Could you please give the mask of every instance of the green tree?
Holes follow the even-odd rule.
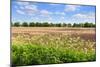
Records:
[[[49,22],[44,22],[43,25],[45,27],[51,26],[47,23]]]
[[[91,24],[87,22],[85,24],[84,22],[84,27],[91,27]]]
[[[55,25],[52,23],[49,24],[50,27],[54,27]]]
[[[67,25],[68,24],[64,23],[63,22],[62,27],[66,27]]]
[[[28,23],[27,22],[23,22],[22,25],[24,27],[28,27]]]
[[[74,22],[73,27],[76,27],[78,25],[75,23]]]
[[[18,22],[16,22],[12,25],[15,27],[19,27],[20,25],[20,23]]]
[[[61,27],[61,23],[57,23],[56,26],[57,27]]]
[[[34,27],[35,25],[34,21],[33,23],[32,21],[30,24],[29,22],[29,27]]]
[[[37,28],[39,26],[39,22],[36,22],[35,25]]]
[[[84,23],[79,23],[79,27],[84,27]]]
[[[96,27],[96,24],[94,22],[93,27]]]

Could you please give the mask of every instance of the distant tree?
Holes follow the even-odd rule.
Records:
[[[87,22],[85,22],[84,25],[84,27],[90,27],[89,23]]]
[[[22,25],[24,27],[28,27],[28,23],[27,22],[23,22]]]
[[[35,25],[34,21],[33,23],[32,21],[30,24],[29,22],[29,27],[34,27]]]
[[[56,25],[57,27],[61,27],[63,25],[61,23],[57,23]]]
[[[37,28],[39,26],[39,22],[36,22],[35,25]]]
[[[53,26],[56,27],[57,27],[57,23],[54,23]]]
[[[43,25],[45,27],[51,26],[47,23],[49,22],[44,22]]]
[[[67,26],[70,27],[72,26],[71,23],[68,23]]]
[[[84,27],[84,23],[79,23],[79,27]]]
[[[74,22],[73,27],[76,27],[78,25],[75,23]]]
[[[19,22],[12,23],[11,21],[11,26],[17,27],[21,26],[24,27],[29,27],[27,26],[32,27],[95,27],[97,26],[93,23],[87,23],[89,22],[81,23],[72,23],[74,24],[69,23],[65,24],[67,23],[53,23],[43,22],[45,23],[37,22],[31,22],[28,24],[27,22],[23,22],[20,26],[20,24]]]
[[[93,24],[93,27],[96,27],[96,24]]]
[[[90,22],[90,27],[95,27],[95,24],[91,23]]]
[[[49,24],[50,27],[54,27],[54,24],[52,23]]]
[[[64,23],[63,22],[62,27],[66,27],[67,25],[68,24]]]
[[[12,25],[15,27],[19,27],[20,25],[20,23],[18,22],[16,22]]]
[[[43,27],[43,24],[42,23],[38,23],[39,28],[40,27]]]

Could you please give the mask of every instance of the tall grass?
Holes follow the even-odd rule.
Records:
[[[26,35],[20,36],[22,35],[17,36],[13,41],[12,39],[12,64],[15,65],[31,65],[44,64],[48,64],[65,63],[73,62],[90,61],[94,61],[96,60],[95,51],[95,42],[89,41],[90,40],[86,41],[84,40],[79,37],[72,37],[68,35],[58,34],[46,34],[44,35]]]

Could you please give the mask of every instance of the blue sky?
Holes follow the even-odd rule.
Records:
[[[40,23],[44,22],[48,22],[51,23],[49,22],[56,23],[79,23],[90,22],[95,23],[95,6],[85,6],[87,5],[83,6],[81,5],[77,5],[61,4],[48,3],[38,2],[26,2],[16,1],[12,1],[12,7],[11,11],[12,9],[12,15],[11,13],[12,17],[12,22],[42,22]]]

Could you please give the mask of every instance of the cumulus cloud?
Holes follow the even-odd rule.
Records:
[[[73,15],[73,17],[78,18],[82,18],[85,19],[83,18],[90,19],[95,19],[95,13],[91,13],[85,14],[80,13]]]
[[[23,6],[28,5],[29,5],[29,2],[15,2],[19,5],[25,5]]]
[[[71,17],[72,19],[71,20],[75,21],[78,22],[76,21],[81,22],[95,22],[95,13],[88,13],[82,14],[84,13],[80,13],[76,14]]]
[[[53,20],[54,19],[50,16],[46,17],[45,19],[49,21]]]
[[[35,5],[29,5],[25,6],[25,9],[37,10],[37,6]]]
[[[65,13],[63,12],[61,12],[61,15],[65,15]]]
[[[28,5],[27,7],[26,5],[24,9],[26,13],[27,11],[28,14],[32,14],[37,12],[38,10],[36,5]]]
[[[38,10],[37,6],[28,2],[18,2],[17,3],[19,6],[18,10],[19,8],[18,12],[19,12],[23,11],[25,14],[30,15],[31,15],[37,12]],[[19,10],[20,10],[21,11],[19,11]]]
[[[47,10],[42,10],[40,11],[41,15],[46,16],[50,15],[51,14],[53,13],[51,12],[50,12]]]
[[[87,18],[95,19],[95,13],[90,12],[88,15],[90,16]]]
[[[20,10],[16,10],[17,13],[20,14],[26,14],[24,12]]]
[[[64,18],[66,17],[61,17],[62,20],[66,19]]]
[[[81,18],[87,18],[87,15],[83,14],[82,14],[78,13],[80,14],[76,14],[72,17]]]
[[[73,5],[66,5],[64,11],[66,12],[79,10],[79,7],[81,6]]]
[[[65,15],[65,12],[56,12],[53,14],[61,15]]]

